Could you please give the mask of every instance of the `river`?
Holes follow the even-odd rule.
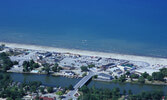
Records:
[[[34,74],[29,74],[13,73],[6,73],[4,74],[9,74],[12,78],[14,81],[19,82],[23,82],[25,79],[28,83],[28,81],[41,81],[43,85],[50,86],[54,86],[52,87],[57,86],[67,87],[71,84],[74,85],[81,80],[81,78],[75,79],[77,78],[72,78],[60,77],[44,75]],[[165,94],[167,94],[167,86],[161,85],[153,85],[139,84],[125,83],[121,83],[105,82],[101,82],[92,80],[88,85],[88,87],[96,86],[94,87],[99,88],[106,88],[111,89],[115,87],[121,88],[120,89],[122,92],[125,89],[127,92],[130,88],[134,94],[141,93],[139,92],[146,91],[160,90],[164,91]]]

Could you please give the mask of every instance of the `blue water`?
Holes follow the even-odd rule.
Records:
[[[20,43],[41,45],[57,47],[88,50],[118,53],[139,55],[159,57],[163,57],[167,58],[167,6],[166,7],[167,1],[165,0],[0,0],[0,41],[7,42],[11,42]]]

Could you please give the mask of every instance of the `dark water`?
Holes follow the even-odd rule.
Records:
[[[23,82],[25,78],[26,81],[41,81],[43,85],[52,86],[58,86],[67,87],[71,84],[74,85],[82,78],[76,79],[72,79],[64,77],[57,77],[44,75],[28,74],[9,73],[5,73],[8,74],[10,74],[13,80],[19,82]],[[134,94],[135,94],[139,93],[143,91],[147,91],[160,90],[167,94],[167,86],[150,85],[146,85],[136,84],[126,83],[122,84],[116,83],[103,82],[95,81],[91,81],[88,85],[88,87],[96,86],[94,87],[99,88],[105,88],[112,89],[116,87],[120,88],[121,92],[122,91],[125,89],[127,92],[130,88]]]
[[[167,57],[167,20],[167,1],[165,0],[100,0],[60,0],[0,0],[0,41],[20,43],[41,45],[57,47],[78,49],[89,50],[118,53],[150,56],[161,57]]]

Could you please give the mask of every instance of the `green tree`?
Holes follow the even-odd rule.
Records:
[[[46,74],[50,74],[50,69],[49,65],[45,65],[44,68]]]
[[[58,72],[63,69],[62,67],[58,67]]]
[[[138,77],[139,79],[139,75],[135,74],[133,74],[129,77],[137,79]]]
[[[18,65],[19,64],[16,60],[15,62],[14,60],[13,65]]]
[[[87,66],[89,67],[87,68],[92,68],[96,66],[93,64],[91,64]]]
[[[93,77],[94,79],[98,78],[98,75],[94,75]]]
[[[39,89],[41,93],[45,93],[44,89],[45,88],[41,87]]]
[[[132,91],[130,90],[128,90],[128,95],[132,95]]]
[[[167,68],[163,68],[161,70],[160,68],[160,72],[164,75],[163,76],[167,77]]]
[[[58,72],[58,64],[57,63],[52,67],[52,71],[57,72]]]
[[[128,72],[127,70],[126,75],[129,76],[130,74],[129,70]]]
[[[147,79],[148,81],[152,81],[152,76],[148,76]]]
[[[126,95],[126,90],[124,89],[123,91],[123,95]]]
[[[38,88],[34,85],[30,87],[30,92],[34,92],[35,93],[37,89]]]
[[[164,81],[164,75],[160,72],[154,72],[153,71],[152,76],[154,80]]]
[[[145,72],[140,75],[144,77],[142,78],[146,78],[150,75],[146,72]]]
[[[58,91],[58,92],[55,93],[60,96],[63,95],[62,91]]]
[[[86,72],[82,74],[82,77],[86,76],[88,74]]]
[[[114,99],[118,99],[120,96],[120,89],[118,88],[114,88],[112,91],[112,96]]]
[[[117,80],[120,82],[125,82],[126,80],[126,79],[125,75],[121,75],[121,77]]]
[[[50,93],[53,93],[53,87],[47,87],[47,91]]]
[[[145,80],[143,76],[140,76],[138,80],[138,82],[143,84],[144,82],[145,84]]]
[[[74,90],[73,86],[70,84],[68,88],[70,90]]]
[[[82,91],[84,93],[88,93],[89,92],[89,88],[85,85],[83,87],[78,90]]]
[[[88,68],[85,66],[81,66],[81,71],[88,71]]]
[[[40,67],[38,63],[35,63],[32,65],[34,70],[34,68],[39,68]]]

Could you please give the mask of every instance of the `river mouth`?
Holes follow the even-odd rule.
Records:
[[[13,80],[13,81],[18,82],[24,82],[25,79],[26,82],[33,81],[41,81],[43,85],[48,86],[56,87],[59,86],[64,87],[68,87],[71,83],[73,86],[82,79],[80,78],[70,78],[59,76],[46,75],[34,74],[30,74],[14,73],[6,73],[0,72],[1,73],[5,74],[9,74]],[[126,83],[120,83],[108,82],[104,82],[91,80],[88,85],[88,87],[90,87],[95,86],[96,88],[111,89],[116,88],[116,87],[120,88],[121,93],[124,90],[129,91],[127,90],[132,90],[133,94],[137,94],[142,92],[145,91],[154,91],[158,90],[159,91],[163,91],[166,95],[167,91],[167,86],[163,85],[154,85],[142,84]]]

